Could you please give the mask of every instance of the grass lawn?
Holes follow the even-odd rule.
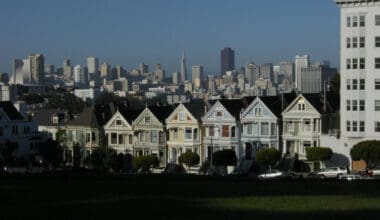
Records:
[[[75,174],[63,174],[65,175],[10,177],[0,177],[0,219],[18,218],[23,219],[110,219],[114,218],[131,219],[259,219],[336,219],[340,218],[349,219],[378,219],[380,212],[380,182],[376,181],[345,182],[337,181],[304,180],[300,181],[261,181],[245,178],[237,178],[231,177],[221,178],[202,176],[131,175],[125,176]]]

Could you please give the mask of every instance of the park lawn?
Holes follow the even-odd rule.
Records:
[[[212,198],[203,200],[200,202],[204,207],[228,211],[251,211],[253,210],[265,212],[275,212],[279,213],[283,212],[290,213],[288,212],[296,213],[325,212],[327,211],[332,212],[351,211],[380,210],[380,197],[371,197],[363,195],[334,195],[312,196],[314,195],[296,196],[285,195],[283,196],[252,196],[228,198]]]

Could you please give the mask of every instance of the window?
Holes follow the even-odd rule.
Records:
[[[16,125],[17,126],[12,126],[12,135],[18,135],[18,126]]]
[[[361,69],[365,69],[365,58],[360,58],[359,61],[360,61],[359,64],[360,62],[359,67]]]
[[[360,87],[360,90],[365,90],[365,79],[361,79],[359,80],[360,84],[359,82],[360,86],[359,84]]]
[[[311,124],[310,120],[305,120],[304,123],[304,131],[310,131],[311,129]]]
[[[160,130],[159,135],[159,143],[162,143],[160,144],[165,143],[165,139],[164,132],[161,132]]]
[[[380,90],[380,79],[375,79],[375,88],[376,90]]]
[[[192,140],[192,129],[190,128],[186,128],[185,131],[185,140]]]
[[[380,121],[375,121],[375,132],[380,132]]]
[[[144,142],[145,136],[145,132],[140,132],[140,140],[139,138],[140,142]]]
[[[352,69],[357,69],[358,67],[358,59],[357,58],[353,58],[352,61]]]
[[[365,122],[364,121],[360,121],[359,126],[359,130],[360,132],[364,132],[365,130]]]
[[[380,37],[378,36],[376,36],[375,39],[375,47],[380,47]]]
[[[349,69],[347,70],[351,69],[351,59],[346,59],[346,69]]]
[[[352,42],[352,48],[357,48],[358,46],[358,38],[357,37],[353,37]]]
[[[347,27],[351,27],[351,17],[348,16],[346,19],[346,21]]]
[[[198,130],[196,127],[194,130],[194,135],[193,139],[196,140],[198,140]]]
[[[93,132],[91,134],[91,139],[94,143],[96,140],[96,134],[97,133]]]
[[[30,127],[29,126],[25,126],[24,129],[24,134],[29,134],[30,132]]]
[[[124,139],[122,134],[119,134],[118,137],[118,144],[121,145],[119,144],[124,144],[124,140],[122,139]]]
[[[231,128],[231,137],[236,137],[236,128],[237,127],[233,126]]]
[[[146,116],[145,119],[145,123],[150,123],[151,121],[150,116]]]
[[[375,67],[376,69],[380,69],[380,58],[375,58]]]
[[[178,113],[179,119],[179,121],[185,121],[185,112],[182,111]]]
[[[348,79],[346,81],[346,89],[349,90],[351,89],[351,81],[352,80]]]
[[[288,131],[294,131],[294,125],[292,121],[291,121],[287,123],[287,127]]]
[[[361,48],[365,48],[365,37],[360,37],[359,40],[359,47]]]
[[[365,16],[360,16],[359,19],[359,23],[360,27],[365,27]]]
[[[359,103],[359,111],[365,111],[365,100],[360,100]]]
[[[357,132],[358,128],[358,126],[357,128],[358,124],[357,121],[353,121],[352,124],[352,130],[353,132]]]
[[[346,48],[351,48],[351,40],[348,36],[348,38],[346,38]]]
[[[178,131],[176,127],[174,130],[173,128],[173,139],[176,140],[178,139]]]
[[[210,126],[209,129],[209,136],[213,137],[215,134],[215,130],[213,126]]]
[[[122,124],[121,120],[116,120],[116,124],[117,126],[121,126]]]
[[[222,128],[222,137],[229,137],[229,126],[227,125],[223,125]]]
[[[261,135],[266,135],[264,136],[269,135],[269,123],[265,122],[264,122],[262,123],[261,124]]]
[[[380,26],[380,15],[375,15],[375,24],[376,26]]]
[[[117,144],[117,133],[111,133],[111,144]]]
[[[246,126],[247,130],[247,134],[252,134],[252,124],[247,124]]]
[[[260,116],[261,114],[261,108],[255,108],[255,116]]]
[[[216,113],[217,118],[218,117],[222,117],[222,113],[223,112],[219,111],[217,112]]]
[[[353,79],[352,82],[352,88],[353,90],[357,90],[358,85],[356,84],[358,84],[358,80],[357,79]]]
[[[357,100],[352,100],[352,111],[357,111]]]
[[[351,125],[350,121],[346,121],[346,131],[348,131],[348,133],[351,129]]]
[[[259,136],[259,123],[258,122],[254,122],[252,125],[253,136]]]
[[[91,140],[91,133],[86,133],[86,143],[89,143]]]
[[[358,25],[358,17],[357,16],[353,16],[352,18],[353,22],[352,23],[352,27],[357,27]]]
[[[380,111],[380,100],[375,100],[375,111]]]
[[[351,110],[351,104],[350,100],[346,100],[346,110],[349,111]]]
[[[271,135],[273,136],[277,135],[277,130],[276,123],[271,123]]]
[[[305,110],[305,104],[303,103],[299,103],[298,106],[298,110],[301,110],[299,111],[304,110]]]
[[[157,143],[158,139],[158,131],[154,130],[152,131],[151,132],[151,142],[153,143]]]

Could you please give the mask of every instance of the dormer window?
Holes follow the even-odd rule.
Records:
[[[145,119],[145,123],[150,123],[151,121],[150,116],[146,116]]]
[[[255,116],[260,116],[261,114],[261,108],[255,108]]]
[[[222,112],[221,111],[217,111],[216,114],[217,117],[222,117]]]
[[[185,113],[182,111],[181,110],[178,114],[179,118],[179,121],[185,121]]]
[[[52,116],[52,123],[54,124],[58,124],[59,123],[59,119],[57,115],[53,115],[55,116]]]
[[[305,109],[305,104],[303,103],[299,103],[298,106],[298,110],[300,111],[304,111]]]
[[[121,120],[119,119],[117,119],[116,122],[116,126],[121,126],[122,124]]]

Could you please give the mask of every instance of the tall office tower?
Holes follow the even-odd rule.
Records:
[[[259,78],[260,67],[257,65],[253,63],[249,63],[251,64],[247,64],[245,68],[245,74],[247,81],[248,82],[250,86],[254,85],[256,80]]]
[[[200,88],[202,86],[203,74],[203,66],[199,65],[195,65],[197,66],[192,66],[192,81],[195,88]]]
[[[216,91],[215,88],[215,83],[216,85],[214,75],[208,75],[207,77],[208,89],[208,93],[211,94],[215,92]]]
[[[235,69],[235,59],[234,50],[233,50],[230,48],[223,48],[221,51],[221,75],[227,74],[226,73],[227,71],[231,71]]]
[[[295,86],[298,90],[299,85],[300,87],[301,79],[299,77],[300,69],[303,68],[307,68],[309,65],[309,56],[307,55],[301,56],[297,55],[295,58]]]
[[[280,70],[279,74],[284,76],[284,78],[286,78],[292,82],[294,82],[294,63],[290,62],[281,62],[280,65]]]
[[[165,71],[162,66],[161,64],[156,64],[155,71],[154,69],[154,74],[155,78],[159,81],[163,81],[165,78]]]
[[[98,58],[94,57],[88,57],[87,60],[88,78],[90,80],[96,81],[95,82],[95,83],[99,83],[100,78],[99,73],[99,62]]]
[[[271,63],[265,63],[260,66],[260,78],[268,79],[273,83],[274,78],[273,73],[273,64]]]
[[[102,78],[106,78],[107,80],[109,76],[110,78],[111,71],[111,67],[108,62],[106,62],[102,64],[100,68],[100,77]]]
[[[139,69],[142,76],[144,73],[148,73],[149,71],[149,66],[143,63],[142,62],[139,66]]]
[[[63,72],[64,76],[70,79],[72,78],[72,70],[71,61],[69,59],[65,59],[63,63]]]
[[[118,65],[116,67],[116,78],[119,79],[123,77],[126,77],[126,72],[122,66]]]
[[[55,70],[55,69],[54,65],[46,64],[44,66],[44,72],[47,74],[54,74]]]
[[[45,83],[44,82],[44,56],[41,54],[32,54],[28,56],[31,64],[31,72],[30,70],[31,75],[32,83],[41,84]]]
[[[22,68],[24,64],[22,59],[15,59],[13,60],[13,64],[12,68],[13,74],[17,72],[18,70],[22,69]]]
[[[87,74],[86,70],[82,65],[78,65],[73,68],[74,72],[73,74],[74,82],[75,87],[82,88],[88,87],[86,86],[88,85]]]
[[[307,67],[298,69],[298,85],[297,89],[302,93],[320,93],[322,90],[322,66],[318,64],[319,65],[311,65]]]
[[[177,72],[173,72],[172,79],[172,83],[176,85],[179,83],[179,78],[178,80],[179,76],[179,73]]]
[[[187,80],[188,79],[187,76],[187,69],[185,57],[185,53],[183,51],[181,62],[181,81],[183,82]]]
[[[237,79],[237,86],[239,89],[240,93],[244,92],[245,90],[246,78],[244,74],[238,74]]]
[[[334,0],[341,9],[340,34],[340,59],[341,83],[340,96],[340,123],[341,137],[344,142],[344,146],[350,148],[355,144],[365,139],[380,139],[380,56],[379,52],[380,44],[380,2],[372,0],[363,0],[359,1],[349,0]]]

